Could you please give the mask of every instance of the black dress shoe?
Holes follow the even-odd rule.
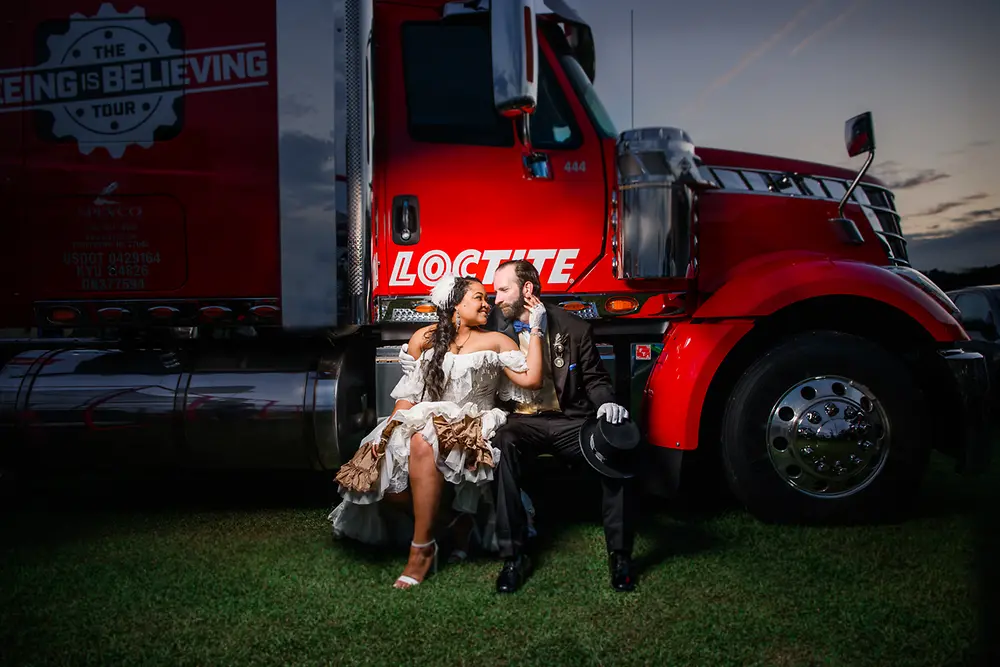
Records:
[[[531,573],[532,565],[529,557],[524,554],[513,559],[506,559],[496,581],[496,591],[499,593],[513,593],[524,583]]]
[[[635,588],[635,570],[630,556],[621,552],[611,552],[609,559],[609,565],[611,576],[611,585],[616,591],[623,592],[633,591]]]

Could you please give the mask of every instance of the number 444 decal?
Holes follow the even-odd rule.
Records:
[[[569,172],[586,172],[586,161],[566,161],[564,164],[564,171]]]

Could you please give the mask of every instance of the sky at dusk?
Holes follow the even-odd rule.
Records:
[[[1000,63],[1000,1],[988,0],[933,2],[926,0],[701,0],[697,3],[660,0],[568,0],[594,29],[597,46],[597,90],[620,131],[632,126],[668,125],[688,130],[696,144],[800,158],[860,169],[866,157],[846,158],[842,128],[848,117],[870,110],[874,113],[877,149],[871,173],[885,180],[895,191],[914,267],[951,270],[1000,263],[1000,86],[995,63]],[[634,11],[634,110],[630,80],[630,9]]]

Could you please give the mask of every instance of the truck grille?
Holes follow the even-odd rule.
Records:
[[[901,229],[901,217],[898,213],[896,208],[893,194],[888,190],[876,186],[860,184],[851,198],[861,204],[870,218],[872,212],[876,217],[880,225],[873,224],[874,231],[887,241],[891,250],[891,257],[909,266],[905,239]],[[866,196],[868,200],[868,206],[863,200]],[[862,191],[859,196],[858,190]]]
[[[738,168],[706,167],[703,173],[710,176],[721,189],[764,194],[817,198],[839,202],[850,185],[850,181],[830,177]],[[901,217],[897,211],[893,194],[889,189],[862,182],[852,193],[850,201],[861,206],[874,231],[883,242],[890,260],[896,265],[909,266],[906,242],[901,230]]]

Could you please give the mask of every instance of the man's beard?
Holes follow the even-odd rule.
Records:
[[[518,319],[526,310],[525,298],[522,294],[514,303],[501,303],[500,306],[505,318],[508,320]]]

